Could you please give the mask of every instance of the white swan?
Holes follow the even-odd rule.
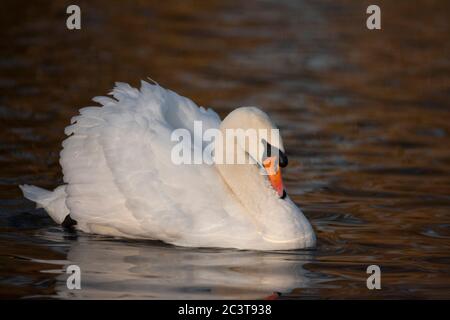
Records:
[[[267,115],[256,107],[242,107],[231,112],[222,122],[213,110],[199,107],[190,100],[164,88],[143,81],[140,91],[124,83],[117,83],[112,92],[112,97],[97,97],[92,100],[103,106],[80,108],[80,115],[73,117],[65,132],[69,136],[63,143],[60,159],[65,184],[51,191],[28,185],[20,186],[26,198],[36,202],[38,207],[43,207],[58,225],[76,223],[75,228],[85,232],[122,237],[160,240],[174,245],[198,247],[226,247],[242,249],[269,250],[305,248],[315,246],[315,235],[310,224],[300,210],[285,193],[281,184],[280,175],[266,176],[260,174],[258,166],[254,164],[176,165],[171,160],[171,149],[177,143],[171,140],[173,129],[184,128],[194,134],[194,120],[202,121],[203,129],[214,128],[271,129],[275,127]],[[281,151],[276,157],[284,157],[284,149],[281,141],[272,143]],[[242,151],[249,157],[246,148]],[[262,159],[255,159],[261,164]]]

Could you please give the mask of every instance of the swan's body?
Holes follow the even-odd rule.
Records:
[[[184,246],[213,247],[229,247],[243,249],[270,250],[303,248],[314,246],[315,236],[311,226],[300,210],[288,197],[280,198],[268,181],[267,177],[260,175],[257,166],[249,164],[236,165],[174,164],[171,160],[171,149],[177,143],[171,140],[171,133],[178,128],[185,128],[193,134],[194,120],[202,121],[203,129],[216,128],[223,130],[228,127],[274,126],[263,112],[256,108],[238,108],[222,121],[214,111],[197,106],[190,100],[159,86],[143,82],[140,90],[119,82],[112,93],[114,99],[107,97],[93,98],[102,107],[88,107],[80,110],[80,114],[72,119],[72,124],[64,130],[69,137],[64,141],[60,158],[65,184],[51,192],[32,186],[21,186],[25,196],[47,210],[55,222],[62,223],[68,215],[77,222],[76,228],[85,232],[123,237],[162,240],[167,243]]]

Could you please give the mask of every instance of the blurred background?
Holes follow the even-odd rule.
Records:
[[[261,298],[279,290],[286,299],[347,298],[450,298],[450,1],[334,1],[328,0],[234,1],[20,1],[2,0],[0,8],[0,298]],[[237,106],[257,105],[270,114],[281,129],[290,162],[284,177],[288,192],[312,223],[318,237],[318,247],[313,250],[270,252],[177,248],[154,242],[124,241],[65,231],[53,223],[46,214],[24,199],[16,185],[26,183],[52,189],[63,182],[58,160],[65,128],[80,107],[92,105],[91,97],[108,93],[116,80],[135,85],[148,77],[203,106],[212,107],[223,117]],[[64,267],[72,262],[82,269],[82,290],[72,291],[66,289]],[[366,28],[366,9],[371,3],[381,6],[382,31],[371,31]],[[368,290],[366,286],[366,267],[372,264],[380,265],[382,274],[382,290]],[[69,31],[66,27],[66,7],[75,3],[81,7],[81,30]]]

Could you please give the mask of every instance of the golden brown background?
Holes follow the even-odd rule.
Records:
[[[76,1],[82,11],[82,31],[68,31],[65,26],[67,1],[6,1],[0,5],[0,298],[32,297],[259,298],[272,293],[263,283],[283,283],[283,298],[450,298],[450,40],[450,1],[376,1],[382,11],[382,31],[368,31],[365,26],[367,1]],[[23,183],[53,188],[62,182],[58,158],[64,128],[80,107],[91,105],[90,97],[106,94],[117,80],[137,85],[146,77],[219,112],[222,117],[239,105],[257,105],[270,113],[281,129],[291,164],[284,175],[289,193],[311,221],[318,235],[318,247],[314,250],[257,253],[228,250],[174,248],[159,243],[121,241],[64,231],[22,197],[17,185]],[[79,264],[84,271],[81,292],[67,292],[62,267],[69,262]],[[383,290],[371,291],[366,288],[366,267],[371,264],[381,265]]]

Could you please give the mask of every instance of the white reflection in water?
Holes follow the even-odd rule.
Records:
[[[152,242],[133,242],[117,240],[91,239],[83,236],[72,242],[67,257],[70,263],[78,265],[81,269],[81,290],[70,290],[65,286],[68,275],[64,273],[58,276],[56,285],[57,297],[64,298],[114,298],[200,299],[258,299],[263,298],[275,292],[290,292],[293,288],[307,287],[308,283],[303,265],[312,259],[310,251],[266,252],[208,249],[197,249],[174,247]]]

